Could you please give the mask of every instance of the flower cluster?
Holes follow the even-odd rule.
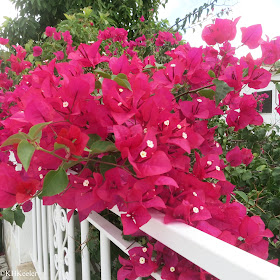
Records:
[[[153,55],[142,60],[134,52],[131,58],[125,53],[118,57],[100,53],[100,44],[105,40],[125,43],[127,36],[127,31],[113,27],[99,33],[97,42],[81,45],[76,50],[71,46],[71,35],[66,32],[61,34],[52,28],[47,28],[46,35],[60,40],[62,34],[67,46],[68,62],[60,62],[58,52],[55,59],[37,67],[22,77],[21,81],[10,92],[6,74],[1,77],[2,129],[0,139],[2,144],[0,176],[0,208],[6,208],[18,204],[30,209],[30,199],[36,195],[43,199],[44,204],[58,203],[63,207],[78,211],[81,221],[93,210],[98,212],[116,205],[123,213],[121,217],[124,235],[135,234],[150,218],[149,209],[153,208],[165,213],[165,224],[176,221],[188,224],[264,259],[268,259],[268,242],[265,238],[274,237],[258,216],[249,217],[243,205],[230,199],[235,186],[226,180],[223,170],[228,164],[219,158],[223,151],[215,135],[216,127],[211,127],[210,120],[214,117],[226,117],[227,123],[236,130],[244,128],[249,124],[258,125],[262,123],[262,117],[256,110],[257,102],[252,95],[240,95],[241,88],[246,85],[255,89],[266,87],[270,81],[271,74],[261,67],[262,63],[275,62],[280,53],[276,40],[262,42],[259,26],[243,29],[242,43],[250,48],[261,45],[264,53],[262,59],[254,60],[250,54],[238,60],[235,56],[235,48],[228,42],[235,37],[238,19],[234,21],[217,19],[214,24],[205,28],[202,35],[208,45],[222,44],[215,48],[211,46],[192,48],[189,44],[181,45],[167,53],[171,61],[158,68]],[[162,278],[167,279],[216,279],[157,241],[154,245],[148,244],[148,248],[135,248],[130,250],[130,260],[119,259],[123,267],[119,272],[119,279],[134,279],[148,276],[159,267],[162,267]],[[231,166],[250,163],[253,157],[251,150],[235,148],[227,153],[226,159]],[[16,55],[10,55],[11,70],[18,75],[30,65],[24,61],[26,51],[18,45]],[[176,44],[181,36],[160,32],[155,45],[160,46],[166,41]],[[17,161],[22,163],[23,169],[17,173],[8,156],[9,151],[14,151]],[[135,40],[138,45],[147,39],[143,36]],[[157,252],[156,259],[152,258],[153,249]],[[41,50],[37,48],[33,50],[39,55]],[[222,203],[223,195],[228,198]]]

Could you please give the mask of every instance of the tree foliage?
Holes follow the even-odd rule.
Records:
[[[14,19],[7,17],[0,30],[0,36],[9,38],[12,45],[17,43],[22,45],[26,43],[31,39],[37,41],[41,38],[46,26],[55,26],[65,19],[65,14],[67,14],[69,20],[69,15],[77,14],[85,7],[91,7],[92,11],[91,16],[97,24],[99,28],[104,29],[109,26],[121,27],[128,30],[128,39],[135,38],[137,35],[139,20],[142,16],[147,20],[151,22],[159,28],[166,27],[166,21],[158,21],[158,12],[161,4],[164,8],[168,0],[10,0],[19,12],[18,16]],[[176,31],[182,30],[185,31],[187,25],[191,26],[202,21],[202,15],[207,17],[218,3],[218,0],[212,0],[196,8],[192,12],[188,12],[184,18],[177,18],[175,24],[169,27],[169,31],[176,29]]]
[[[80,9],[91,5],[96,17],[97,15],[101,20],[110,15],[111,20],[107,22],[107,25],[113,24],[115,26],[126,28],[132,33],[134,32],[131,28],[134,24],[142,15],[146,18],[151,16],[156,18],[160,5],[168,2],[164,0],[111,0],[113,1],[107,0],[11,0],[11,2],[15,4],[16,9],[19,10],[19,15],[16,19],[7,18],[0,33],[4,37],[9,37],[11,43],[25,44],[29,39],[38,40],[47,26],[56,26],[61,20],[65,19],[64,13],[72,13],[80,11]],[[153,13],[149,12],[153,9]]]

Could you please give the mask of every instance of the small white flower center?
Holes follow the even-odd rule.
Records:
[[[203,210],[205,208],[202,206],[200,206],[200,210]]]
[[[43,175],[41,173],[39,176],[40,179],[43,179]]]
[[[119,88],[119,92],[123,92],[123,89],[121,88]]]
[[[211,166],[212,165],[212,161],[207,161],[207,165]]]
[[[183,132],[182,135],[183,138],[185,139],[189,138],[188,137],[187,133]]]
[[[83,181],[83,186],[87,187],[89,184],[89,179],[88,181],[87,179]]]
[[[219,148],[220,147],[219,143],[216,143],[216,147]]]
[[[174,267],[170,267],[170,272],[174,272],[175,270],[175,268]]]
[[[145,254],[147,252],[147,248],[143,247],[145,248],[142,248],[142,250]]]
[[[154,144],[152,140],[147,140],[147,145],[149,148],[153,148],[154,146]]]
[[[119,108],[122,104],[122,102],[119,102],[118,104]]]
[[[218,171],[220,171],[222,169],[218,166],[217,166],[214,168]]]
[[[140,265],[141,264],[145,264],[145,258],[144,257],[140,257],[139,260]]]
[[[215,188],[216,188],[216,186],[213,182],[212,186]]]
[[[147,132],[147,128],[144,128],[143,132],[146,134]]]
[[[177,126],[178,129],[181,129],[182,127],[179,123]]]
[[[201,103],[203,101],[201,99],[197,99],[197,102]]]
[[[176,67],[176,64],[171,64],[170,67],[174,67],[172,68]]]
[[[65,108],[69,106],[69,104],[66,100],[64,103],[63,101],[63,107]]]
[[[140,154],[141,158],[146,158],[147,156],[147,152],[143,151],[141,151]]]
[[[42,169],[42,167],[40,165],[38,168],[39,173]]]
[[[197,207],[193,207],[193,212],[195,213],[199,213],[199,209]]]
[[[169,126],[170,123],[169,120],[165,120],[167,121],[164,121],[164,125]]]
[[[195,192],[193,192],[193,195],[197,197],[197,193]]]

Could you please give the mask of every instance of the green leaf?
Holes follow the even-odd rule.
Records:
[[[69,147],[63,144],[60,144],[56,142],[54,144],[54,149],[55,151],[60,149],[64,149],[68,151],[69,149],[70,151]]]
[[[272,231],[276,230],[274,229],[279,229],[280,231],[280,220],[276,218],[272,218],[269,222],[268,224],[268,228]]]
[[[252,177],[252,173],[248,170],[246,170],[242,175],[242,179],[243,181],[247,181],[251,179]]]
[[[125,79],[121,78],[117,76],[112,79],[116,82],[117,82],[118,85],[128,89],[131,91],[131,89],[132,91],[131,86],[127,79]]]
[[[5,140],[1,146],[2,147],[8,146],[11,145],[20,143],[23,139],[24,140],[28,139],[28,137],[25,133],[21,133],[20,131],[20,133],[12,135]]]
[[[60,193],[65,190],[69,182],[69,180],[65,170],[61,167],[60,167],[56,170],[52,170],[48,172],[44,179],[43,188],[42,192],[39,196],[39,198],[41,198],[45,196],[52,196]]]
[[[98,154],[107,152],[118,151],[114,143],[107,141],[97,141],[93,143],[90,149],[93,154]]]
[[[88,135],[90,138],[87,144],[88,147],[91,147],[94,142],[101,140],[101,137],[97,134],[90,134]]]
[[[261,165],[257,167],[256,170],[257,171],[263,171],[266,167],[266,165]]]
[[[280,183],[280,167],[275,167],[271,174],[275,183],[278,184]],[[279,186],[278,187],[279,189]]]
[[[117,76],[118,78],[128,80],[127,75],[123,74],[124,73],[119,73]]]
[[[246,194],[242,191],[234,191],[234,193],[239,195],[245,202],[248,202],[248,198],[247,194]]]
[[[99,167],[100,168],[100,172],[104,177],[105,172],[113,168],[115,168],[115,166],[113,165],[108,164],[104,163],[101,163]],[[116,160],[114,156],[110,155],[102,157],[102,161],[105,162],[112,163],[116,163]]]
[[[28,134],[31,138],[31,139],[35,139],[38,135],[38,138],[41,138],[42,134],[41,133],[44,128],[51,123],[53,122],[51,120],[50,122],[46,122],[37,124],[31,127]]]
[[[209,99],[213,100],[215,95],[215,91],[211,89],[203,89],[198,92],[200,96],[203,96]]]
[[[97,69],[93,71],[101,76],[101,77],[111,79],[112,78],[110,74],[105,72],[100,69]]]
[[[243,71],[243,77],[247,77],[248,75],[249,68],[248,70],[248,68],[244,68]]]
[[[35,147],[30,143],[26,140],[22,140],[19,144],[17,148],[17,154],[25,170],[28,171],[29,166],[33,155],[35,150]]]
[[[216,76],[214,72],[215,71],[209,70],[208,73],[211,78],[216,78]]]
[[[160,64],[156,62],[155,63],[155,67],[156,65],[157,69],[164,69],[167,68],[163,65],[165,64]]]
[[[227,94],[228,93],[233,90],[233,88],[228,86],[226,82],[218,80],[219,79],[214,79],[213,82],[216,86],[216,90],[215,97],[216,104],[217,106],[220,102],[220,101],[224,99]]]
[[[14,211],[14,220],[16,224],[17,225],[22,228],[22,226],[25,220],[25,216],[23,212],[22,213],[22,209],[18,208]]]
[[[276,89],[277,89],[279,93],[280,91],[280,84],[278,83],[274,84],[276,85]]]
[[[3,218],[7,221],[12,225],[14,221],[15,217],[14,216],[14,210],[13,212],[10,208],[6,208],[8,209],[5,209],[1,212],[3,216]]]
[[[154,68],[156,67],[150,64],[146,65],[144,68],[145,70]]]
[[[280,215],[280,198],[276,197],[272,198],[272,199],[269,204],[269,208],[271,212],[272,211],[276,216]]]

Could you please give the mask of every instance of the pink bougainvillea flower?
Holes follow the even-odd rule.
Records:
[[[125,235],[129,235],[135,233],[140,227],[148,222],[151,218],[151,216],[146,208],[142,206],[140,206],[133,211],[126,214],[122,214],[121,216],[121,220],[123,225],[123,232]]]
[[[239,228],[240,236],[244,238],[245,243],[249,245],[260,242],[263,238],[264,237],[272,237],[274,236],[272,232],[268,229],[265,229],[265,225],[264,223],[259,216],[255,216],[249,217],[250,216],[245,216]]]
[[[246,28],[247,27],[243,27],[241,28],[242,34],[242,43],[246,45],[251,49],[255,49],[256,48],[260,45],[261,41],[262,31],[262,26],[259,24],[255,25],[253,25]]]
[[[53,36],[54,40],[59,41],[57,40],[61,40],[61,32],[54,32]]]
[[[9,43],[9,39],[1,37],[0,38],[0,44],[3,45],[7,45]]]
[[[202,34],[202,39],[209,45],[216,45],[214,44],[219,43],[221,44],[226,41],[229,41],[234,39],[236,35],[236,25],[238,22],[240,18],[237,18],[233,21],[226,19],[221,19],[217,18],[214,24],[209,25],[204,28]]]
[[[143,22],[145,21],[145,19],[143,15],[140,17],[140,21]]]
[[[58,134],[56,141],[58,144],[62,144],[66,146],[70,149],[70,154],[78,156],[82,154],[87,143],[89,139],[89,136],[81,131],[79,127],[72,125],[71,124],[70,128],[62,128]]]
[[[52,53],[56,56],[57,60],[63,60],[64,58],[64,52],[62,51],[58,51],[54,53]]]
[[[31,200],[26,201],[24,204],[23,202],[22,208],[24,212],[28,212],[32,210],[32,207],[33,205]]]
[[[235,104],[233,108],[228,111],[227,119],[226,119],[229,126],[233,126],[234,127],[234,131],[245,128],[248,124],[260,125],[263,123],[263,119],[261,115],[256,111],[257,103],[257,102],[253,96],[254,95],[247,95],[245,93],[243,97],[238,97]]]
[[[68,30],[62,33],[63,38],[66,43],[71,45],[73,42],[72,37],[69,31]]]
[[[31,180],[24,181],[17,184],[16,189],[16,199],[17,203],[22,203],[27,201],[30,199],[31,199],[38,189],[39,185],[39,181],[38,180],[30,179]]]
[[[250,149],[244,148],[241,150],[242,154],[242,161],[246,166],[249,165],[252,161],[254,157]]]
[[[196,177],[200,179],[209,178],[214,178],[222,181],[226,181],[225,176],[222,170],[224,168],[224,164],[222,160],[220,160],[218,155],[212,154],[208,155],[204,157],[200,158],[199,154],[196,151],[195,155],[196,157],[196,161],[193,168],[193,173]]]
[[[267,38],[267,41],[262,42],[261,45],[262,53],[262,57],[263,63],[271,65],[275,63],[280,57],[280,38],[279,36],[274,39],[270,41]]]
[[[45,32],[47,37],[52,37],[55,32],[56,32],[56,28],[54,27],[47,26]]]
[[[239,147],[237,145],[236,147],[232,149],[232,150],[228,152],[226,156],[226,160],[230,163],[230,165],[234,167],[239,166],[242,162],[242,153]]]
[[[42,48],[39,46],[34,46],[33,49],[33,56],[36,57],[40,56],[42,53]]]
[[[38,189],[39,185],[39,181],[34,179],[28,179],[24,181],[21,178],[19,172],[15,171],[14,167],[10,166],[5,163],[0,163],[0,208],[7,208],[11,207],[17,203],[23,203],[29,200],[35,193]]]
[[[251,88],[258,89],[265,88],[270,83],[272,74],[268,71],[265,69],[256,68],[252,73],[250,77],[248,77],[247,82],[249,87]]]
[[[152,245],[148,243],[146,247],[136,247],[134,248],[129,250],[129,254],[131,262],[134,268],[135,272],[138,277],[146,277],[150,276],[151,273],[156,270],[157,266],[157,264],[153,261],[152,260],[153,247]]]

